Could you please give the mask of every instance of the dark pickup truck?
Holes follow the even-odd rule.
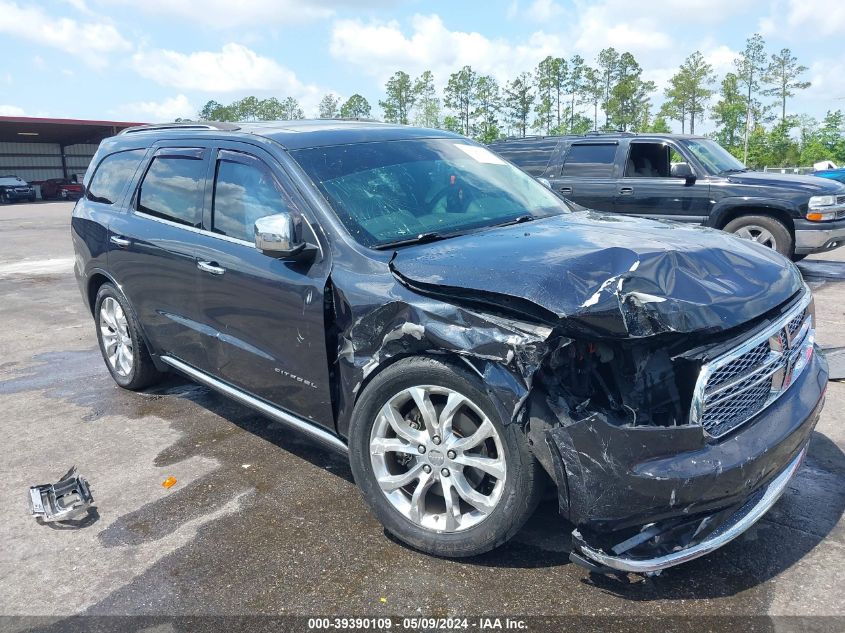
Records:
[[[684,135],[616,133],[592,133],[582,136],[536,137],[499,141],[489,147],[533,176],[548,181],[553,189],[566,198],[588,208],[630,215],[700,224],[721,229],[764,244],[795,260],[810,254],[831,250],[845,244],[845,185],[832,180],[809,176],[786,175],[751,171],[717,143],[704,137]]]

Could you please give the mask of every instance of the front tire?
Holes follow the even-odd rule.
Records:
[[[545,480],[539,465],[530,452],[522,431],[499,416],[480,380],[464,368],[439,359],[411,358],[398,361],[373,378],[354,408],[350,437],[350,461],[355,479],[372,511],[390,533],[417,549],[437,556],[460,557],[479,555],[508,541],[532,514],[539,502]]]
[[[771,248],[787,258],[791,258],[794,253],[794,240],[788,228],[780,221],[770,216],[760,215],[746,215],[733,219],[722,229],[739,237],[760,243]]]
[[[126,301],[112,284],[106,283],[100,287],[96,298],[94,314],[99,345],[105,363],[116,383],[121,387],[131,390],[140,390],[157,383],[164,375],[156,369],[135,318]]]

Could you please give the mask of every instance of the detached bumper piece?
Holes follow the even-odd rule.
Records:
[[[611,553],[606,553],[603,548],[589,545],[577,529],[573,533],[573,548],[572,561],[598,573],[637,573],[654,576],[664,569],[687,562],[710,553],[732,541],[746,531],[766,513],[780,497],[799,468],[808,449],[804,447],[782,472],[766,485],[759,489],[744,503],[725,518],[724,512],[702,518],[692,523],[688,521],[683,524],[653,524],[646,526],[637,534],[609,548]],[[650,557],[643,554],[649,550],[660,552]],[[686,538],[687,546],[681,546],[682,538]],[[682,533],[684,537],[675,539]]]
[[[88,482],[78,475],[74,465],[56,484],[43,484],[30,487],[28,500],[31,514],[45,521],[66,521],[75,519],[85,514],[93,500]]]

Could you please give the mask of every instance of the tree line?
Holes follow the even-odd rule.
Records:
[[[531,72],[525,71],[501,85],[494,77],[464,66],[450,75],[442,93],[437,90],[433,73],[428,70],[415,77],[399,69],[386,81],[383,100],[377,101],[384,121],[450,130],[487,143],[510,136],[580,134],[593,130],[671,133],[670,121],[679,124],[682,133],[692,133],[708,116],[716,128],[709,135],[751,167],[808,165],[824,158],[845,164],[845,117],[841,111],[828,112],[822,121],[789,111],[789,100],[811,85],[804,78],[808,70],[787,47],[775,53],[767,52],[764,38],[754,33],[735,60],[733,70],[720,79],[699,50],[688,56],[667,83],[659,109],[654,110],[655,82],[643,79],[643,69],[633,55],[610,47],[602,50],[591,64],[577,54],[569,58],[546,56]],[[225,121],[286,120],[304,118],[306,113],[293,97],[261,99],[250,96],[226,105],[210,100],[198,114],[199,119]],[[372,118],[372,105],[359,93],[344,100],[329,92],[319,103],[318,118]]]

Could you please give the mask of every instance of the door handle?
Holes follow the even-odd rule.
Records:
[[[635,190],[631,187],[621,187],[619,190],[619,194],[622,195],[633,195]]]
[[[222,275],[225,273],[225,269],[217,265],[216,266],[216,262],[198,261],[197,264],[197,268],[205,272],[215,275]]]
[[[563,186],[565,187],[560,187],[558,191],[562,194],[567,195],[567,194],[571,194],[573,191],[572,187],[571,187]]]
[[[111,243],[121,248],[127,247],[131,245],[131,240],[119,236],[113,235],[108,239]]]

